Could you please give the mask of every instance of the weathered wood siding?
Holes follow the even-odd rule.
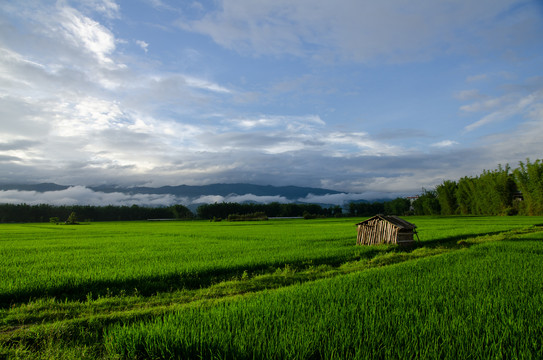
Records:
[[[411,230],[400,230],[397,237],[397,241],[396,242],[401,245],[406,245],[413,244],[414,242],[414,232]]]
[[[357,244],[364,245],[378,244],[382,243],[385,244],[396,243],[396,240],[398,232],[398,228],[389,222],[383,221],[379,219],[374,219],[366,223],[358,226]]]
[[[414,242],[413,235],[413,231],[411,230],[400,229],[390,222],[375,218],[363,224],[358,225],[357,234],[357,244],[360,245],[387,244],[396,244],[407,245]]]

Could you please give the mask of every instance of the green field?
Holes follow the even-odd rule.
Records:
[[[100,358],[109,359],[186,358],[295,359],[388,358],[543,358],[543,217],[410,217],[418,227],[421,241],[415,248],[403,249],[396,246],[356,247],[356,219],[282,220],[255,222],[129,222],[95,223],[74,226],[46,224],[0,224],[0,358]]]

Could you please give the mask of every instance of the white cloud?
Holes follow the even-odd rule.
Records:
[[[458,142],[451,140],[444,140],[439,142],[431,144],[432,147],[444,148],[453,146],[458,144]]]
[[[484,137],[482,140],[483,145],[490,155],[491,159],[497,163],[509,163],[513,167],[517,165],[518,161],[522,161],[527,158],[534,160],[543,158],[543,149],[541,145],[543,137],[543,102],[539,102],[538,104],[534,104],[525,114],[527,121],[518,125],[518,127],[511,131],[506,133],[499,133]]]
[[[104,14],[108,18],[115,19],[120,17],[120,7],[115,1],[111,0],[77,0],[86,8],[92,11],[98,12]]]
[[[188,86],[219,93],[231,93],[232,91],[227,88],[215,83],[202,79],[189,76],[184,76],[184,78]]]
[[[514,100],[512,96],[507,96],[489,100],[490,104],[486,102],[482,104],[474,104],[473,108],[478,110],[498,108],[479,120],[470,124],[465,127],[465,131],[469,132],[488,124],[499,122],[516,117],[520,117],[524,116],[531,111],[533,107],[543,102],[543,90],[540,90]]]
[[[83,45],[84,49],[95,56],[102,65],[114,65],[114,61],[109,56],[115,49],[115,39],[112,33],[106,28],[97,22],[83,15],[73,8],[65,7],[61,9],[60,16],[61,25],[64,30],[63,35],[72,42],[73,46],[78,46]]]
[[[170,12],[180,12],[180,10],[174,5],[170,5],[165,2],[161,0],[145,0],[145,2],[147,2],[153,7],[160,10],[164,10]]]
[[[293,116],[278,115],[261,115],[257,116],[225,120],[229,125],[233,125],[246,130],[258,128],[284,128],[290,131],[311,131],[326,125],[319,115]]]
[[[128,206],[134,204],[144,206],[165,206],[180,203],[187,200],[177,198],[173,195],[169,194],[162,194],[158,195],[152,194],[127,194],[115,192],[111,193],[96,192],[83,186],[73,186],[64,190],[43,192],[10,190],[0,191],[0,203],[20,204],[25,203],[31,205],[45,204],[58,205],[91,205],[98,206],[115,205],[119,206],[124,205]]]
[[[259,127],[275,127],[281,123],[281,119],[274,117],[270,118],[260,117],[262,118],[251,119],[249,118],[245,119],[241,119],[231,120],[230,122],[239,127],[245,129],[251,129]]]
[[[148,48],[149,44],[142,40],[136,40],[136,44],[141,47],[144,51],[146,53],[148,52]]]
[[[381,58],[391,61],[421,60],[441,55],[445,52],[463,50],[472,46],[474,40],[490,36],[493,18],[508,9],[516,1],[508,0],[461,1],[452,3],[420,1],[412,1],[407,5],[401,1],[373,2],[369,3],[352,0],[336,2],[308,0],[297,1],[279,0],[254,2],[250,0],[221,0],[215,11],[206,13],[198,20],[181,19],[178,24],[183,29],[209,35],[217,43],[227,48],[259,55],[279,55],[286,54],[319,58],[324,61],[336,57],[351,61],[366,61]],[[500,22],[501,27],[513,26],[505,22]]]
[[[344,156],[365,155],[396,155],[407,151],[398,146],[390,145],[384,142],[372,139],[369,134],[362,132],[343,132],[338,131],[330,132],[325,123],[320,117],[315,115],[299,116],[286,116],[260,115],[253,117],[249,116],[241,118],[222,120],[227,126],[211,131],[207,131],[200,134],[197,139],[205,149],[211,152],[220,152],[229,151],[272,154],[283,154],[304,151],[316,151],[339,157]],[[232,125],[241,130],[232,129]]]
[[[369,134],[361,132],[334,132],[323,138],[323,141],[329,143],[332,147],[344,145],[347,153],[353,153],[349,151],[350,147],[356,147],[361,155],[396,155],[405,150],[400,149],[400,147],[387,144],[383,142],[372,140]],[[341,147],[336,148],[338,156],[344,155]]]
[[[504,97],[493,98],[481,101],[476,102],[468,105],[461,106],[459,110],[466,112],[475,112],[488,111],[496,108],[501,106],[505,103],[510,102],[511,100],[510,96],[502,96]]]
[[[288,203],[295,202],[316,204],[337,205],[344,205],[352,201],[391,198],[393,198],[406,195],[403,193],[365,192],[363,193],[345,193],[320,195],[308,194],[306,197],[297,199],[288,199],[282,196],[259,196],[252,194],[246,194],[242,195],[232,194],[227,196],[213,195],[207,195],[191,200],[190,204],[213,203],[229,202],[240,203],[246,202],[267,203],[275,202],[282,203]]]
[[[336,205],[343,205],[349,202],[359,200],[368,199],[367,195],[363,193],[341,193],[337,194],[330,194],[320,195],[308,194],[306,197],[298,199],[298,201],[306,203],[331,204]]]
[[[79,99],[78,103],[60,103],[52,110],[57,115],[57,119],[52,125],[51,135],[65,136],[70,137],[78,137],[87,136],[102,130],[122,126],[123,113],[117,102],[101,99],[89,97]]]
[[[178,120],[179,115],[198,114],[201,108],[210,103],[210,96],[228,95],[231,91],[220,84],[194,76],[156,71],[152,73],[136,72],[134,64],[129,62],[131,69],[120,65],[119,58],[129,61],[130,57],[118,53],[114,34],[103,25],[62,1],[56,6],[21,6],[20,12],[10,9],[30,29],[27,34],[13,32],[8,43],[0,45],[0,115],[2,119],[1,143],[19,139],[42,138],[24,151],[7,149],[0,152],[4,159],[10,159],[1,172],[11,166],[16,170],[13,174],[27,173],[27,169],[36,176],[55,176],[81,180],[86,184],[98,181],[106,173],[117,178],[120,168],[125,176],[138,175],[157,169],[164,171],[189,153],[206,150],[193,140],[205,128],[198,124],[191,125]],[[102,11],[95,6],[104,5],[103,11],[116,9],[113,2],[87,1],[85,7],[94,11]],[[163,116],[164,109],[168,110],[169,116]],[[79,174],[71,170],[75,165]]]
[[[400,196],[395,194],[372,192],[364,193],[348,193],[317,195],[310,194],[304,198],[296,199],[288,199],[281,195],[269,196],[260,196],[252,194],[231,194],[227,196],[215,195],[206,195],[195,198],[177,197],[171,194],[129,194],[118,192],[110,192],[106,193],[92,190],[82,186],[73,186],[63,190],[42,192],[13,190],[0,190],[0,203],[36,205],[40,204],[61,205],[81,205],[104,206],[110,205],[121,206],[130,206],[135,204],[141,206],[167,206],[175,204],[191,205],[230,202],[237,203],[252,202],[265,204],[274,202],[286,204],[295,201],[306,203],[313,203],[333,205],[344,205],[350,201],[388,198]]]
[[[282,196],[260,196],[252,194],[246,194],[240,195],[236,194],[232,194],[227,196],[215,195],[207,195],[199,197],[195,199],[191,200],[191,204],[212,203],[232,202],[235,203],[251,202],[262,203],[272,203],[270,202],[287,203],[292,202],[292,201]]]

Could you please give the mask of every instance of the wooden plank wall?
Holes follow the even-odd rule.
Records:
[[[363,225],[358,226],[357,240],[357,244],[362,245],[367,245],[383,243],[385,244],[396,243],[398,234],[398,228],[386,221],[383,221],[379,219],[375,219],[368,222]]]
[[[414,242],[414,232],[412,231],[405,231],[404,229],[404,232],[400,232],[398,235],[397,239],[397,243],[401,245],[406,245],[413,244]]]

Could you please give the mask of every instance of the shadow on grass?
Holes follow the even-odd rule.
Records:
[[[152,296],[158,293],[171,292],[184,289],[191,290],[205,288],[218,283],[242,277],[244,273],[259,274],[271,273],[286,266],[294,271],[303,270],[314,266],[325,265],[336,267],[346,262],[372,258],[384,251],[381,249],[369,249],[351,257],[339,256],[334,256],[291,262],[277,262],[269,264],[248,265],[226,268],[221,268],[191,273],[177,273],[155,276],[148,276],[130,279],[110,280],[102,280],[82,282],[78,284],[53,287],[45,287],[28,290],[14,291],[0,294],[0,308],[7,308],[17,304],[28,302],[34,299],[45,298],[53,298],[64,301],[87,301],[91,295],[93,300],[98,298],[127,295]]]
[[[412,248],[428,247],[429,248],[441,247],[452,248],[459,247],[458,242],[461,241],[483,236],[490,236],[497,235],[503,233],[503,231],[497,231],[495,232],[479,233],[459,235],[440,239],[431,240],[427,240],[416,242]]]
[[[332,256],[292,262],[280,262],[215,269],[191,273],[177,273],[155,276],[149,276],[130,279],[89,281],[77,284],[53,287],[45,287],[28,290],[15,291],[0,294],[0,308],[7,308],[13,305],[28,302],[33,299],[48,298],[54,298],[58,300],[79,301],[86,301],[91,293],[93,300],[98,298],[127,295],[149,296],[186,289],[191,290],[210,287],[212,285],[225,281],[242,278],[245,272],[249,272],[251,276],[272,273],[287,266],[295,272],[323,265],[331,267],[338,267],[345,263],[354,261],[367,260],[384,265],[407,260],[411,257],[404,256],[418,249],[426,248],[430,250],[442,248],[450,250],[472,246],[477,242],[468,241],[477,237],[492,236],[505,233],[502,231],[466,234],[439,239],[420,241],[409,247],[389,246],[379,246],[361,247],[361,251],[351,257],[339,256]],[[288,279],[277,278],[276,280],[284,285],[299,281],[295,276]],[[279,284],[269,284],[273,287]],[[397,259],[394,254],[400,255]]]

